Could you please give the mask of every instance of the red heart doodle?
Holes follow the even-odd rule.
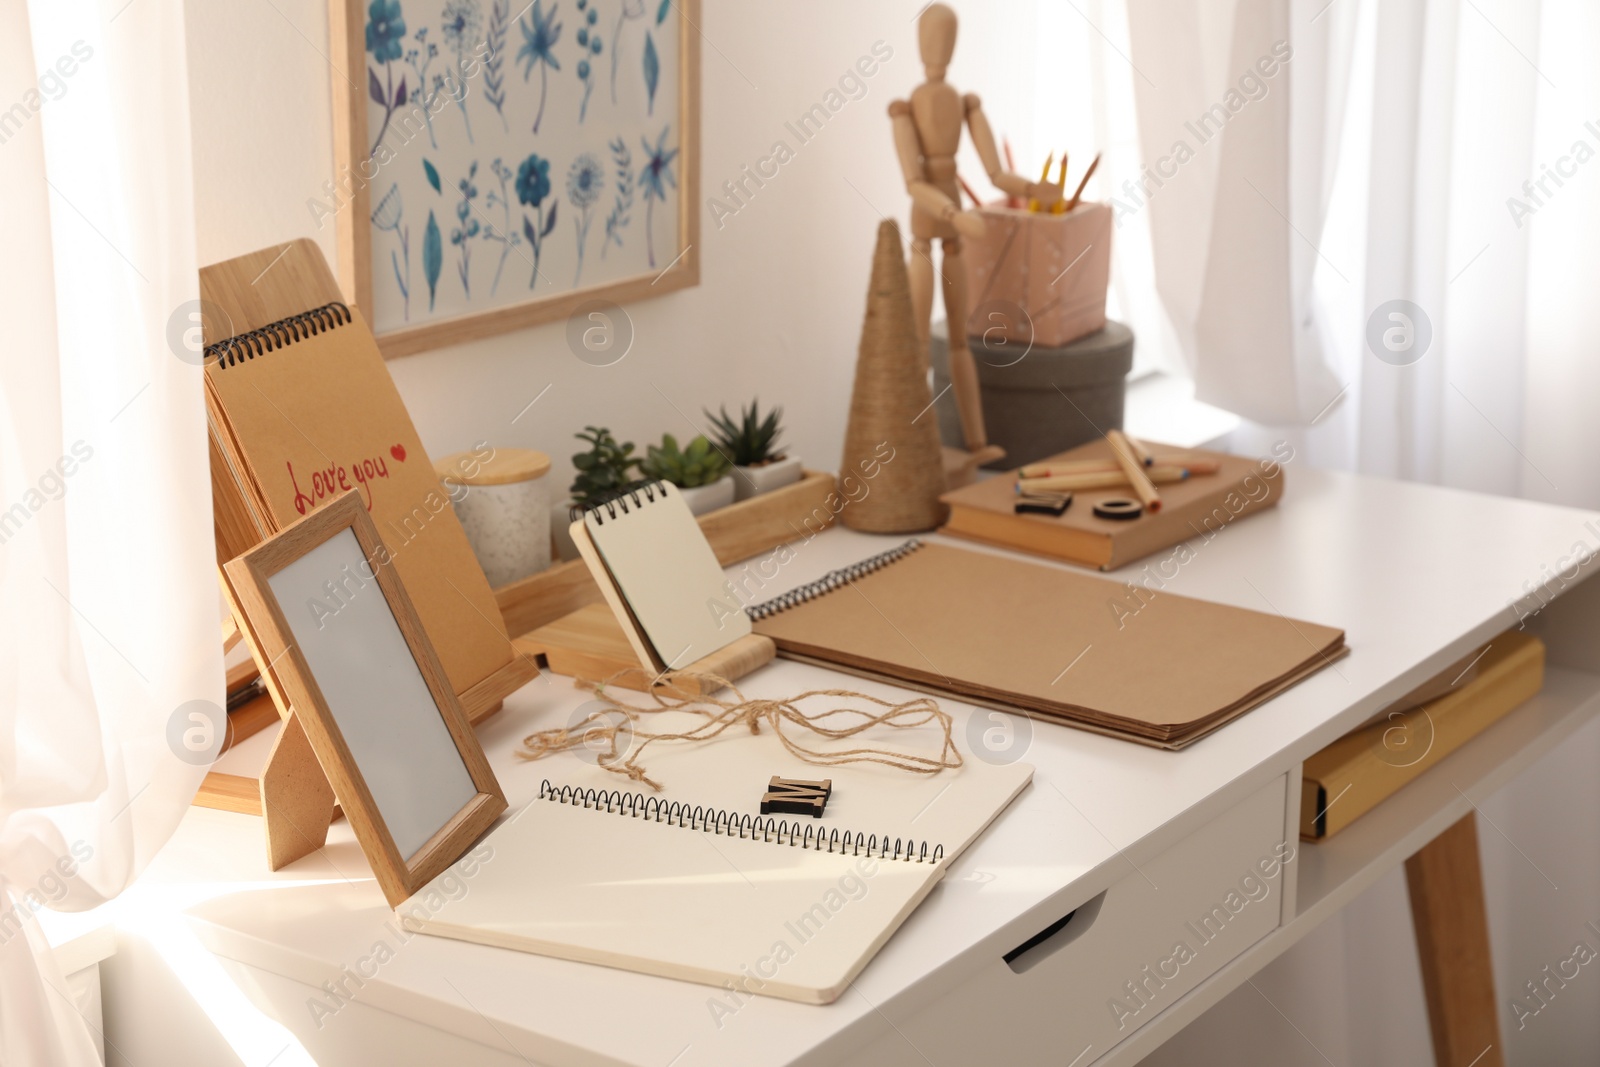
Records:
[[[391,456],[397,461],[402,462],[406,459],[406,451],[402,444],[396,444],[391,447],[390,452]]]

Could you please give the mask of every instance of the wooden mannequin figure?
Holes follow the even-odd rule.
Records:
[[[915,320],[925,356],[930,333],[933,293],[932,240],[942,241],[942,288],[948,324],[950,374],[968,456],[961,458],[967,479],[978,464],[1002,457],[1004,451],[988,444],[975,363],[966,341],[967,279],[961,248],[961,236],[982,237],[986,224],[975,210],[961,210],[955,160],[964,123],[991,182],[1010,196],[1037,200],[1046,209],[1061,198],[1060,189],[1047,182],[1033,182],[1003,168],[989,124],[976,94],[960,95],[945,79],[957,36],[957,16],[949,6],[934,2],[918,20],[919,48],[927,80],[913,91],[909,101],[895,100],[889,106],[898,157],[912,202],[909,271]]]

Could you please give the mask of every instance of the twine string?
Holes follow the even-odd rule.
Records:
[[[575,678],[577,687],[593,692],[603,705],[576,723],[533,733],[525,738],[517,757],[530,762],[576,748],[591,748],[601,768],[659,791],[663,787],[647,775],[641,756],[657,741],[706,742],[742,725],[754,736],[769,726],[792,756],[819,767],[871,762],[926,776],[961,767],[964,761],[952,737],[952,717],[927,696],[897,703],[842,688],[810,690],[788,699],[748,698],[729,681],[714,675],[686,675],[680,672],[672,677],[700,681],[705,692],[731,692],[731,700],[689,692],[673,682],[650,689],[651,707],[621,701],[608,690],[607,683]],[[825,741],[848,740],[880,726],[903,731],[932,725],[938,728],[942,739],[937,756],[868,745],[835,750],[815,748],[799,739],[806,731]],[[701,718],[693,727],[676,732],[657,732],[639,728],[648,716],[668,711],[688,712]],[[863,702],[870,707],[838,706],[807,713],[800,705],[817,697]],[[630,740],[625,750],[619,751],[619,736]]]

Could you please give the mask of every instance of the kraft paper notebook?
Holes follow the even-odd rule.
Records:
[[[451,683],[470,712],[480,712],[537,672],[519,666],[493,595],[360,312],[336,303],[313,308],[244,334],[205,345],[205,384],[219,553],[231,559],[347,491],[355,488],[379,529]],[[353,594],[362,580],[352,575],[347,592]]]
[[[1128,487],[1080,491],[1061,516],[1013,513],[1015,472],[999,475],[947,493],[940,498],[951,507],[949,517],[941,532],[1109,571],[1275,505],[1282,496],[1284,481],[1282,466],[1276,462],[1199,450],[1185,450],[1151,443],[1151,450],[1159,454],[1214,461],[1221,465],[1217,473],[1159,486],[1162,510],[1126,522],[1095,517],[1094,505],[1104,498],[1132,496]],[[1114,461],[1110,445],[1103,438],[1044,460],[1040,464],[1097,460]]]
[[[836,1000],[942,877],[945,869],[1031,781],[1031,766],[992,766],[969,758],[961,769],[926,777],[871,764],[818,768],[788,755],[770,732],[651,752],[651,769],[669,785],[665,795],[649,797],[615,788],[618,779],[590,767],[577,786],[549,787],[489,834],[472,854],[485,857],[467,882],[471,891],[435,894],[442,907],[397,909],[405,927],[430,934],[707,984],[811,1003]],[[833,792],[823,818],[756,815],[758,797],[771,774],[833,781]],[[429,903],[429,887],[413,898]]]
[[[782,655],[990,705],[1024,710],[1067,724],[1161,747],[1182,748],[1323,667],[1345,652],[1342,630],[1164,592],[1134,603],[1138,611],[1129,613],[1127,587],[1106,579],[973,550],[913,541],[750,609],[756,632],[774,638]]]
[[[683,668],[751,633],[751,627],[738,599],[728,591],[726,575],[677,486],[656,480],[587,507],[571,527],[574,543],[584,558],[640,660],[658,671]]]

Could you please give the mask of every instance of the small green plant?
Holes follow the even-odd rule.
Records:
[[[574,437],[591,444],[590,451],[575,454],[571,459],[578,473],[570,489],[573,499],[579,504],[592,503],[608,494],[628,487],[638,480],[633,473],[642,463],[641,459],[632,455],[635,446],[631,442],[619,444],[607,428],[590,426]]]
[[[698,435],[681,450],[672,434],[665,434],[660,446],[649,446],[642,468],[645,475],[666,481],[683,488],[692,488],[713,483],[729,471],[731,464],[728,458],[716,450],[704,435]]]
[[[728,415],[724,406],[719,415],[705,414],[712,424],[718,443],[737,466],[755,466],[783,459],[784,455],[776,441],[783,431],[780,424],[782,407],[774,408],[762,419],[756,401],[752,401],[748,408],[742,410],[738,421]]]

